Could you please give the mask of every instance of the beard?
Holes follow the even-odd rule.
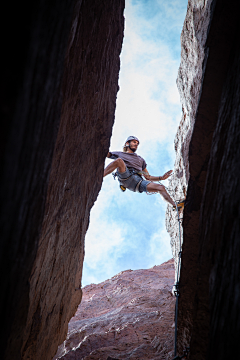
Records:
[[[129,143],[129,147],[131,151],[136,152],[137,149],[130,146],[132,145],[130,144]]]

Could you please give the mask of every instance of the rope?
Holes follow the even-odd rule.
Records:
[[[181,249],[182,245],[181,236],[181,232],[180,219],[179,212],[176,200],[175,199],[171,194],[172,197],[174,202],[175,202],[177,214],[179,229],[179,248],[180,250],[178,254],[177,274],[176,280],[175,289],[174,293],[176,297],[175,310],[175,330],[174,349],[174,353],[175,359],[177,355],[177,332],[178,308],[179,288],[180,267],[181,263],[181,256],[182,252]],[[167,192],[172,192],[168,190],[170,189],[166,189],[169,191]]]
[[[177,331],[178,311],[178,301],[180,293],[179,290],[180,271],[181,265],[182,246],[181,231],[181,222],[184,218],[180,218],[177,203],[173,195],[173,191],[172,191],[166,187],[165,187],[169,193],[170,193],[173,200],[175,202],[177,214],[179,231],[179,248],[177,270],[177,274],[175,286],[174,295],[176,296],[175,311],[175,329],[174,350],[174,356],[173,360],[179,360],[187,357],[188,353],[189,353],[190,349],[189,347],[186,347],[184,351],[182,356],[177,356]]]

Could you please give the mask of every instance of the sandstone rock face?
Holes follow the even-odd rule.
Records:
[[[83,288],[83,297],[75,315],[70,321],[67,338],[59,348],[54,360],[61,359],[103,360],[112,359],[173,359],[174,327],[174,316],[175,298],[171,292],[174,281],[174,263],[173,259],[165,263],[147,270],[123,271],[112,278],[99,284],[92,284]]]
[[[1,205],[4,209],[1,213],[1,224],[3,231],[1,246],[1,271],[3,296],[1,297],[2,325],[6,329],[3,339],[2,354],[5,359],[24,359],[45,360],[52,359],[58,347],[66,337],[68,322],[75,312],[81,299],[81,275],[84,252],[84,238],[88,225],[89,213],[101,187],[104,163],[108,149],[113,125],[120,63],[119,58],[122,44],[124,21],[123,17],[124,1],[118,0],[111,2],[105,0],[75,1],[59,1],[50,3],[43,0],[35,2],[27,22],[19,15],[22,23],[17,23],[23,34],[23,58],[20,62],[20,71],[15,71],[16,83],[11,79],[11,70],[6,63],[5,87],[10,94],[4,92],[5,103],[2,108],[6,119],[3,159],[4,176],[1,180]],[[17,87],[10,91],[8,81]],[[12,54],[16,60],[16,53]]]
[[[186,15],[181,36],[181,62],[178,73],[177,84],[182,104],[182,117],[175,138],[175,145],[176,157],[174,169],[174,174],[171,178],[169,186],[171,192],[177,200],[182,199],[186,197],[190,179],[189,158],[190,144],[195,123],[202,86],[202,81],[205,68],[204,61],[206,61],[208,54],[206,47],[207,36],[211,13],[212,0],[203,1],[189,1]],[[182,249],[179,242],[179,227],[177,215],[169,206],[166,213],[166,226],[170,236],[172,251],[175,262],[175,279],[176,281],[179,257],[179,253]],[[192,301],[188,301],[188,311],[182,315],[182,321],[185,322],[184,331],[184,343],[180,350],[181,354],[185,347],[189,346],[191,330],[190,326],[191,322],[190,315],[193,310],[193,298]],[[195,211],[196,219],[191,219],[194,223],[189,234],[190,239],[198,235],[198,222],[199,216],[196,212],[199,208],[199,204],[195,204]],[[180,223],[181,241],[181,246],[186,240],[187,233],[183,233],[182,220]],[[188,262],[188,268],[190,274],[196,271],[195,262]],[[192,246],[190,258],[195,258],[197,249]],[[197,165],[201,156],[201,150],[200,150],[193,166]],[[186,297],[191,295],[192,284],[190,288],[185,289]],[[196,203],[200,200],[198,196]],[[180,214],[181,219],[184,214]],[[180,264],[184,267],[186,265]],[[179,323],[181,322],[179,317]]]
[[[187,187],[187,199],[183,219],[183,239],[178,320],[178,352],[181,356],[186,345],[190,347],[189,360],[234,358],[239,330],[239,290],[240,285],[238,276],[239,258],[234,255],[239,252],[239,203],[240,197],[238,184],[239,170],[238,150],[239,144],[239,36],[240,32],[238,16],[240,4],[236,1],[229,2],[219,0],[210,2],[200,2],[190,1],[182,35],[182,60],[179,73],[178,84],[183,104],[183,116],[176,139],[178,152],[186,153],[183,157],[177,153],[176,168],[176,175],[172,182],[173,189],[182,191]],[[177,228],[170,212],[167,213],[167,222],[172,237],[173,253],[175,249]],[[190,123],[189,114],[192,110],[192,119]],[[187,26],[192,18],[191,29]],[[197,73],[196,82],[187,80],[194,79]],[[193,57],[200,59],[196,64]],[[199,48],[196,43],[202,44]]]
[[[178,73],[177,84],[182,104],[182,117],[175,138],[175,144],[176,158],[174,168],[174,175],[170,178],[169,187],[171,193],[176,200],[184,199],[186,197],[189,178],[189,147],[195,122],[195,120],[202,83],[202,76],[204,69],[205,47],[207,36],[207,32],[210,19],[210,12],[212,0],[201,0],[199,1],[189,1],[185,20],[183,25],[183,29],[181,35],[181,62]],[[179,232],[178,221],[175,211],[174,213],[169,205],[166,214],[166,226],[170,236],[173,256],[175,260],[175,268],[177,272],[178,254],[180,250],[179,243]],[[181,238],[183,235],[181,225]]]
[[[9,15],[9,28],[4,35],[4,53],[1,74],[1,151],[0,155],[1,167],[0,189],[1,201],[0,225],[1,229],[0,260],[1,295],[0,300],[2,333],[1,334],[1,359],[20,359],[21,350],[29,303],[29,279],[36,254],[43,218],[49,175],[60,118],[62,101],[61,83],[64,66],[64,62],[72,19],[74,5],[73,1],[54,1],[50,3],[43,0],[38,0],[30,4],[17,2],[5,3],[3,13]]]
[[[56,345],[62,342],[66,335],[68,322],[76,310],[81,298],[81,287],[82,267],[84,255],[84,238],[88,227],[90,210],[96,199],[102,183],[104,161],[109,148],[110,138],[114,119],[116,96],[118,89],[118,76],[120,64],[119,56],[121,49],[123,34],[123,1],[115,1],[111,4],[107,0],[78,2],[73,21],[65,63],[65,72],[63,82],[63,100],[61,120],[54,152],[44,218],[39,246],[30,281],[30,301],[27,324],[25,335],[24,358],[45,359],[52,358],[57,349]],[[33,324],[41,316],[41,326],[36,330]],[[32,336],[36,342],[32,345]]]

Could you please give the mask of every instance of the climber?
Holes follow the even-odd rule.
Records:
[[[124,192],[126,188],[132,191],[143,193],[142,192],[154,193],[158,192],[163,198],[166,202],[172,205],[175,210],[176,206],[175,203],[167,192],[164,186],[161,184],[153,182],[167,179],[172,173],[172,170],[168,171],[162,176],[151,176],[148,172],[146,167],[147,165],[144,159],[140,156],[136,154],[136,151],[140,142],[137,137],[133,136],[129,136],[126,141],[123,148],[123,152],[119,151],[112,152],[108,152],[107,157],[115,160],[107,166],[104,171],[104,177],[113,172],[116,168],[117,170],[115,174],[117,176],[120,183],[120,187]],[[184,206],[184,201],[182,201],[178,203],[177,202],[178,210],[182,210]],[[143,175],[146,180],[142,179],[142,174]]]

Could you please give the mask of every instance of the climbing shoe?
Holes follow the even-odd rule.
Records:
[[[120,185],[120,188],[123,192],[126,191],[126,187],[125,187],[122,185]]]
[[[177,207],[179,212],[183,210],[184,208],[185,200],[181,200],[177,202]],[[173,206],[173,210],[175,211],[176,210],[176,206]]]

